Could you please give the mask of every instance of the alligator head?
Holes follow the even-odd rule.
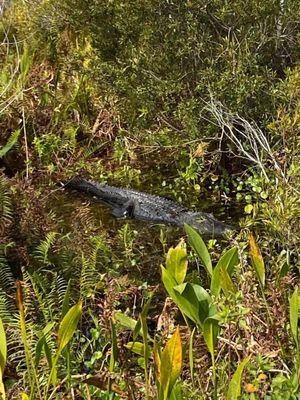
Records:
[[[183,222],[191,226],[197,230],[200,234],[214,236],[221,236],[225,234],[235,230],[235,228],[225,223],[219,221],[211,214],[206,213],[202,212],[189,212],[185,217]]]

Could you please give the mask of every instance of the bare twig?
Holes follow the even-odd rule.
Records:
[[[261,170],[267,181],[269,181],[265,164],[267,160],[271,162],[273,166],[281,175],[285,180],[285,175],[277,161],[270,146],[269,142],[266,136],[255,122],[250,122],[237,114],[234,114],[228,110],[218,101],[216,101],[212,97],[210,102],[206,104],[205,109],[212,115],[213,119],[208,121],[221,128],[221,140],[224,136],[234,144],[237,151],[237,155],[250,161],[257,165]]]

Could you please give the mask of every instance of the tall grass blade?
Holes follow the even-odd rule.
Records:
[[[41,358],[43,347],[45,350],[45,352],[48,362],[50,369],[52,366],[52,361],[49,365],[49,361],[46,352],[46,347],[50,348],[47,345],[46,338],[47,334],[51,331],[55,324],[54,320],[53,322],[48,323],[41,333],[38,341],[36,345],[35,352],[35,366],[38,367]]]
[[[298,323],[300,308],[300,303],[299,288],[297,285],[290,299],[290,325],[292,334],[296,344],[297,348],[299,348],[299,342],[298,327]]]
[[[184,226],[186,233],[187,233],[189,242],[192,247],[202,261],[205,268],[210,276],[212,275],[212,263],[210,255],[206,246],[203,240],[197,231],[188,225],[186,223]]]
[[[6,336],[4,328],[1,317],[0,319],[0,398],[4,399],[5,400],[5,390],[3,382],[3,375],[6,362],[7,353],[7,349]]]
[[[25,353],[25,358],[28,372],[29,382],[31,393],[30,397],[31,399],[36,389],[38,393],[40,400],[42,397],[40,391],[38,377],[35,368],[34,362],[32,358],[28,343],[26,325],[25,314],[23,300],[23,294],[21,282],[17,280],[16,284],[17,288],[17,297],[16,295],[17,305],[19,310],[20,322],[21,336],[24,347]]]
[[[57,341],[58,343],[58,348],[55,356],[52,362],[52,366],[45,392],[47,394],[51,381],[55,387],[57,379],[57,363],[60,356],[63,350],[67,345],[69,343],[75,332],[81,315],[82,309],[82,301],[80,300],[79,302],[69,309],[69,310],[62,320],[59,326]]]
[[[58,339],[58,348],[57,352],[60,353],[63,349],[70,341],[76,330],[79,320],[81,316],[82,308],[82,301],[79,301],[79,302],[72,307],[71,307],[62,320],[59,327],[57,341]]]
[[[109,371],[112,372],[114,371],[116,361],[118,358],[118,352],[117,339],[115,325],[111,318],[110,324],[111,330],[111,354],[110,358]]]
[[[26,77],[29,71],[31,65],[32,59],[33,58],[29,55],[28,46],[26,43],[24,45],[23,52],[20,63],[20,66],[21,78],[24,84],[24,82]]]
[[[147,321],[146,321],[153,295],[153,293],[151,293],[149,298],[144,306],[140,315],[140,316],[139,320],[141,324],[142,334],[144,346],[144,355],[143,353],[144,361],[145,385],[146,385],[146,399],[150,398],[150,385],[148,367],[149,369],[149,362],[150,348],[148,342],[149,335],[148,332]],[[138,323],[136,328],[137,330],[138,325]],[[136,335],[133,336],[136,337]]]
[[[254,266],[256,272],[260,283],[262,288],[264,288],[265,284],[265,267],[263,259],[259,248],[257,244],[253,235],[254,234],[250,234],[249,236],[250,254],[253,266]]]
[[[228,392],[227,393],[226,400],[237,400],[241,393],[241,384],[242,374],[245,367],[249,361],[251,357],[252,356],[249,356],[243,360],[238,366],[229,384]]]
[[[189,361],[190,373],[193,386],[194,384],[194,360],[193,343],[194,337],[196,329],[196,327],[194,327],[190,336],[189,345]]]

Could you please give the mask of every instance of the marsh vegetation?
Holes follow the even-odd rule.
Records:
[[[0,9],[0,387],[1,399],[155,399],[298,400],[300,393],[299,275],[300,151],[299,135],[300,125],[300,9],[297,0],[267,1],[203,1],[38,0],[28,1],[6,1]],[[171,198],[193,210],[212,212],[219,219],[237,227],[237,232],[221,238],[204,237],[187,225],[184,229],[112,217],[108,209],[82,196],[65,192],[59,183],[78,176]]]

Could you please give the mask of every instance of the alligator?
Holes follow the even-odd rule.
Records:
[[[219,236],[233,230],[233,227],[225,223],[218,221],[212,214],[203,212],[194,212],[184,207],[172,200],[162,197],[145,193],[130,189],[111,186],[84,179],[79,177],[75,177],[63,184],[64,189],[69,189],[84,193],[98,201],[112,208],[112,214],[116,217],[127,217],[157,223],[169,224],[181,227],[187,224],[196,229],[200,234],[214,236]]]

